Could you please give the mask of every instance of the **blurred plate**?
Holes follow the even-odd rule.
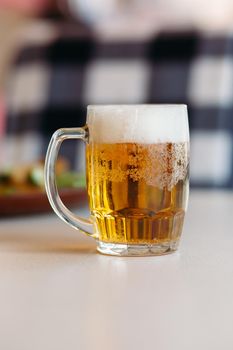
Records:
[[[38,213],[49,212],[53,211],[49,203],[46,193],[41,191],[33,191],[26,193],[19,193],[6,196],[0,196],[0,217],[18,215],[33,214]],[[69,208],[76,207],[81,205],[87,202],[87,194],[85,188],[79,188],[75,189],[61,189],[59,192],[61,198],[65,205]]]

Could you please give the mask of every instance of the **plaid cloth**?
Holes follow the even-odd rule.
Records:
[[[7,134],[3,142],[5,161],[23,162],[44,156],[51,135],[57,128],[66,127],[81,126],[85,124],[87,104],[154,103],[186,103],[189,108],[189,116],[191,135],[191,185],[198,187],[210,187],[233,188],[233,36],[216,37],[194,33],[162,34],[145,42],[101,42],[90,35],[58,34],[52,39],[44,39],[36,43],[25,43],[15,60],[12,68],[7,91]],[[66,141],[62,147],[61,153],[70,158],[74,164],[84,166],[84,154],[82,146],[75,141]]]

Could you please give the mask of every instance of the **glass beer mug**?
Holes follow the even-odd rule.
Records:
[[[131,256],[160,255],[177,250],[181,234],[187,205],[189,189],[189,132],[187,110],[186,105],[89,105],[86,125],[81,128],[60,129],[55,132],[50,142],[47,153],[45,167],[45,182],[47,194],[51,205],[58,216],[68,224],[96,239],[98,251],[105,254],[124,256]],[[67,139],[82,139],[86,144],[86,168],[87,188],[91,215],[89,219],[79,217],[66,208],[60,199],[55,180],[55,164],[61,143]]]

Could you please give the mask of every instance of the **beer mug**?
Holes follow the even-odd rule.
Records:
[[[85,126],[80,128],[66,128],[57,130],[52,137],[48,148],[45,165],[45,182],[47,194],[52,207],[60,218],[73,227],[93,237],[97,243],[97,251],[106,254],[124,256],[133,256],[160,255],[175,251],[178,247],[181,235],[187,205],[189,190],[189,131],[186,105],[161,105],[90,105],[87,109],[87,121]],[[55,164],[61,143],[67,139],[82,139],[86,144],[86,174],[90,213],[90,218],[81,218],[67,209],[60,199],[55,180]]]

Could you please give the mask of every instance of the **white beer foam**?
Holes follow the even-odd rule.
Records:
[[[90,141],[94,141],[100,143],[121,143],[128,142],[146,143],[185,142],[189,142],[189,132],[187,112],[187,105],[157,105],[92,105],[88,106],[88,113],[87,122],[90,132]]]

